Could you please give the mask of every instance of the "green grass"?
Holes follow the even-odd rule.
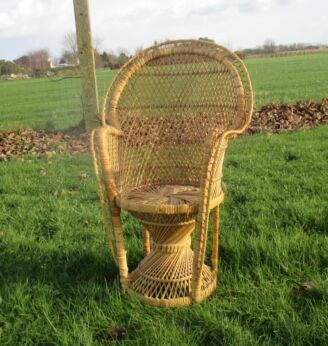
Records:
[[[322,126],[311,130],[268,136],[263,134],[241,138],[230,142],[224,168],[224,180],[227,191],[225,202],[221,207],[221,224],[219,286],[214,295],[200,305],[169,310],[145,306],[122,292],[118,283],[118,275],[106,245],[95,181],[88,155],[67,156],[59,155],[49,159],[25,158],[25,162],[1,162],[0,170],[0,345],[101,345],[112,344],[103,336],[114,327],[126,328],[128,332],[127,340],[116,344],[140,345],[328,345],[327,293],[328,255],[328,186],[327,182],[328,160],[327,144],[328,138],[328,126]],[[141,228],[128,214],[124,214],[124,233],[129,247],[129,267],[135,267],[142,254]],[[315,292],[296,295],[291,289],[306,280],[314,282],[317,288]],[[84,180],[79,179],[80,172],[87,172],[88,178]],[[43,167],[46,171],[46,176],[40,176],[39,171]]]
[[[41,128],[49,130],[62,129],[76,125],[81,121],[83,113],[81,94],[82,92],[81,83],[79,78],[69,78],[58,81],[52,81],[46,78],[17,81],[0,81],[0,130],[17,128],[21,127],[28,128]],[[97,72],[99,93],[100,99],[103,94],[107,85],[115,74],[116,71]]]
[[[82,119],[81,90],[80,79],[67,79],[57,82],[53,82],[47,79],[38,79],[23,81],[0,82],[0,129],[10,129],[19,127],[40,128],[45,128],[49,130],[66,128],[77,124]],[[328,84],[328,54],[309,54],[297,56],[250,59],[245,61],[250,73],[255,93],[256,106],[259,107],[266,103],[274,101],[293,102],[303,99],[312,99],[318,101],[327,96]],[[115,71],[97,72],[100,101],[108,84],[114,75]]]
[[[276,101],[283,102],[294,103],[300,100],[312,100],[319,101],[323,98],[328,97],[328,54],[315,54],[291,56],[287,57],[261,58],[249,59],[245,61],[250,74],[253,85],[256,106],[259,107],[269,102]]]

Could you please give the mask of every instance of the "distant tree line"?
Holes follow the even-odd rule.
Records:
[[[130,57],[127,51],[123,50],[119,50],[118,55],[111,51],[107,52],[105,51],[97,57],[97,55],[95,55],[96,66],[98,60],[98,65],[102,65],[100,67],[115,69],[117,69],[127,62]]]
[[[0,60],[0,75],[23,74],[27,74],[32,77],[38,77],[57,74],[68,69],[71,73],[78,73],[77,68],[79,65],[79,58],[75,32],[68,32],[63,38],[62,43],[63,49],[60,58],[51,59],[48,49],[45,48],[29,52],[13,61]],[[239,57],[243,59],[250,55],[273,54],[284,52],[312,50],[324,48],[328,48],[328,46],[322,45],[315,45],[302,43],[284,44],[277,44],[271,39],[266,39],[263,44],[254,48],[248,48],[236,51]],[[95,62],[96,68],[104,68],[117,69],[127,62],[131,56],[127,50],[123,48],[118,49],[116,53],[112,51],[100,50],[101,39],[96,37],[93,41]],[[216,42],[212,39],[207,37],[200,37],[199,40],[211,42]],[[142,50],[142,47],[136,47],[135,54]],[[157,44],[164,41],[154,41],[154,44]]]
[[[281,44],[277,44],[271,39],[266,39],[263,44],[258,46],[254,48],[248,48],[235,51],[242,59],[250,55],[272,54],[284,52],[299,51],[313,50],[317,49],[328,48],[328,45],[316,45],[303,43]]]
[[[123,48],[119,49],[117,55],[112,51],[101,51],[100,46],[101,40],[97,36],[93,41],[95,62],[96,68],[107,68],[116,69],[121,67],[130,57],[128,51]],[[73,32],[69,32],[64,36],[63,41],[63,51],[61,56],[59,60],[59,65],[77,66],[79,63],[78,51],[76,39],[76,34]]]
[[[47,49],[38,49],[40,50],[31,51],[20,57],[12,61],[0,60],[0,75],[23,74],[27,74],[32,77],[38,77],[43,76],[45,72],[51,69],[51,62],[49,52]]]
[[[63,37],[62,44],[63,48],[62,53],[59,58],[51,58],[48,49],[45,48],[32,51],[29,52],[12,61],[0,60],[0,75],[27,74],[32,77],[40,77],[62,74],[66,71],[71,74],[78,72],[79,58],[75,32],[69,32]],[[130,57],[129,53],[125,48],[120,48],[116,54],[112,51],[101,51],[100,46],[101,39],[95,38],[93,43],[96,68],[104,68],[119,69]],[[141,49],[140,47],[136,49]]]

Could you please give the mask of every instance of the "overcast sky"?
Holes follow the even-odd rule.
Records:
[[[252,47],[262,44],[265,39],[270,38],[277,43],[291,43],[295,42],[318,43],[328,44],[328,0],[156,0],[89,0],[90,6],[92,29],[94,35],[101,39],[101,49],[117,51],[121,47],[127,48],[133,54],[136,47],[146,47],[152,44],[154,40],[207,37],[212,38],[217,42],[233,49]],[[0,58],[13,59],[33,49],[48,47],[52,56],[59,56],[62,50],[63,35],[75,28],[72,0],[0,0]]]

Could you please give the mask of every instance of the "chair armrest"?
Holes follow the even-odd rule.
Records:
[[[199,205],[198,213],[196,218],[195,241],[193,263],[193,270],[191,288],[192,299],[196,302],[201,302],[201,294],[202,272],[205,256],[207,240],[207,235],[209,219],[209,214],[211,207],[211,200],[213,196],[213,188],[215,184],[219,184],[222,176],[222,169],[224,156],[227,145],[228,139],[233,138],[240,131],[227,131],[223,133],[218,130],[220,129],[215,129],[209,137],[206,146],[206,152],[201,174]]]
[[[126,278],[128,274],[126,263],[126,254],[122,240],[122,236],[119,232],[120,224],[120,210],[115,204],[115,198],[117,191],[115,181],[112,173],[110,151],[116,151],[117,146],[115,144],[119,136],[123,136],[122,132],[114,127],[110,126],[102,126],[95,129],[91,132],[90,143],[94,169],[96,177],[99,195],[104,217],[104,226],[107,236],[109,244],[115,262],[120,268],[122,278]],[[106,206],[105,194],[107,195],[107,199],[109,210]],[[104,193],[104,185],[106,190]]]
[[[103,134],[109,136],[122,136],[124,135],[123,132],[115,127],[109,125],[105,125],[96,129],[96,131],[98,131]]]
[[[113,167],[117,166],[118,156],[117,150],[118,144],[118,137],[123,136],[123,132],[112,126],[106,125],[97,128],[92,131],[91,136],[91,149],[93,154],[94,160],[99,159],[101,166],[102,175],[106,186],[107,194],[111,205],[117,193],[115,178],[113,172]]]

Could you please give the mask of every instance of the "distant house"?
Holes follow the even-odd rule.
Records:
[[[69,62],[65,59],[61,58],[59,61],[58,65],[56,66],[61,67],[68,67],[70,66]]]
[[[29,68],[30,66],[30,60],[28,56],[26,55],[25,55],[15,60],[14,59],[14,63],[15,63],[20,66],[24,68]]]
[[[51,69],[56,68],[56,61],[52,59],[49,59],[50,65],[50,67]]]
[[[54,59],[52,62],[52,68],[62,68],[71,67],[75,67],[78,66],[72,63],[69,60],[62,58],[58,59]]]
[[[37,51],[32,53],[28,55],[24,55],[14,61],[16,64],[24,68],[31,69],[46,69],[51,68],[51,61],[50,61],[48,53],[41,50],[42,51]]]

